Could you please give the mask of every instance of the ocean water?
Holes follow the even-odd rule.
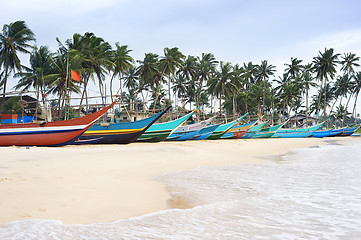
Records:
[[[272,158],[269,165],[239,165],[210,168],[205,168],[166,174],[156,177],[157,181],[163,182],[173,197],[168,201],[169,209],[150,214],[109,223],[97,223],[85,225],[66,225],[54,220],[35,220],[11,222],[0,227],[0,240],[17,239],[21,240],[28,239],[82,239],[86,240],[117,239],[252,239],[361,239],[361,142],[342,146],[331,144],[315,148],[297,149],[284,156]]]

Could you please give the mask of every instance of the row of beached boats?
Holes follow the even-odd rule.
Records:
[[[348,136],[353,134],[357,129],[356,127],[350,128],[320,130],[325,122],[311,127],[293,128],[287,129],[283,127],[286,122],[275,126],[266,127],[270,122],[258,120],[245,124],[241,125],[240,122],[247,114],[229,123],[212,125],[211,122],[213,118],[200,122],[187,125],[182,125],[199,109],[197,109],[182,117],[172,121],[161,123],[155,123],[169,108],[148,118],[133,122],[119,123],[109,123],[103,124],[95,122],[103,115],[116,103],[116,101],[99,111],[84,117],[69,120],[39,123],[4,124],[0,126],[0,146],[59,146],[73,144],[125,144],[137,141],[144,142],[176,141],[195,140],[204,140],[254,138],[294,138],[317,137],[319,138],[331,136],[342,135]]]

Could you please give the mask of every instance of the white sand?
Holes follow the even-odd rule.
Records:
[[[322,139],[309,138],[305,139],[262,139],[172,142],[150,143],[134,143],[127,145],[98,145],[70,146],[58,148],[34,147],[27,149],[23,147],[0,147],[0,225],[12,221],[30,219],[57,219],[62,221],[66,224],[81,224],[112,221],[148,213],[164,209],[169,196],[160,183],[153,181],[152,177],[162,173],[195,168],[205,166],[213,166],[235,164],[268,164],[269,160],[260,157],[283,154],[293,148],[299,148],[325,144]],[[350,138],[332,138],[332,140],[350,140]]]

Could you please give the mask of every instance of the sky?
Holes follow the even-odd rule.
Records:
[[[7,10],[1,12],[0,19],[1,26],[19,20],[24,20],[30,29],[36,34],[37,46],[45,45],[49,47],[51,51],[56,51],[59,44],[55,41],[57,36],[63,42],[71,38],[74,33],[92,32],[114,46],[116,42],[128,46],[134,59],[139,60],[144,59],[144,54],[150,52],[162,55],[165,47],[177,47],[185,55],[201,56],[202,53],[213,53],[218,61],[222,61],[241,64],[251,61],[255,64],[259,64],[263,59],[276,67],[277,72],[276,76],[281,75],[285,67],[284,63],[290,63],[291,57],[302,59],[304,64],[312,62],[312,58],[316,56],[326,48],[334,48],[336,53],[344,54],[350,52],[361,57],[361,1],[357,0],[210,0],[63,0],[4,0],[0,7]]]

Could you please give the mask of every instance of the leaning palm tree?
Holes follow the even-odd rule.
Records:
[[[270,76],[273,76],[275,72],[275,66],[271,65],[269,65],[267,60],[263,60],[261,63],[261,65],[257,65],[257,77],[259,81],[263,82],[263,92],[264,90],[263,97],[263,111],[264,113],[265,105],[265,98],[267,82]]]
[[[334,54],[334,48],[326,49],[326,47],[324,52],[319,52],[319,56],[313,58],[313,69],[316,74],[316,78],[318,78],[321,82],[321,83],[320,87],[324,81],[324,96],[325,94],[324,101],[324,119],[326,119],[326,109],[327,95],[326,91],[327,89],[326,85],[329,78],[331,79],[335,76],[336,72],[336,66],[338,63],[338,58],[340,54]],[[320,96],[319,101],[322,100]],[[320,103],[317,104],[320,106]],[[322,94],[322,92],[319,93]]]
[[[21,72],[21,62],[18,53],[24,53],[28,54],[30,53],[28,49],[33,47],[29,43],[35,40],[35,36],[33,32],[27,27],[24,21],[17,21],[12,23],[4,25],[1,33],[0,34],[0,67],[4,67],[4,77],[1,81],[0,85],[3,85],[3,101],[5,101],[5,93],[6,93],[8,77],[10,72],[15,71]]]

